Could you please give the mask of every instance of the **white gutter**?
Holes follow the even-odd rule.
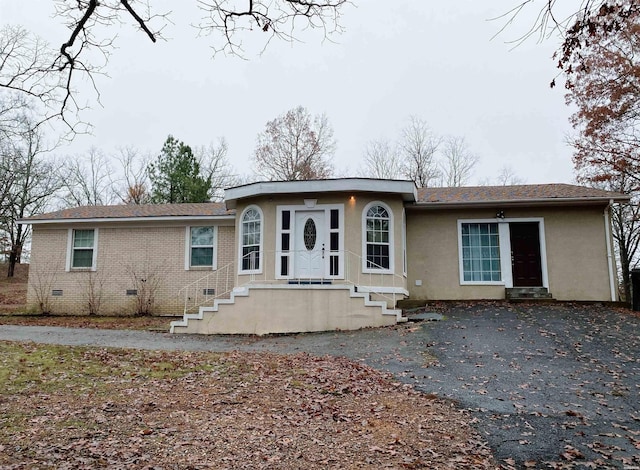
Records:
[[[185,221],[210,220],[234,220],[236,215],[222,215],[224,216],[211,215],[201,216],[191,215],[189,216],[153,216],[131,217],[103,217],[81,218],[32,219],[21,219],[16,222],[21,225],[50,224],[63,224],[94,223],[148,222]]]
[[[461,208],[471,207],[475,208],[479,207],[483,208],[494,207],[501,205],[510,206],[551,205],[580,205],[587,204],[591,205],[599,203],[612,203],[613,199],[607,198],[585,198],[547,198],[487,200],[446,202],[438,201],[422,201],[406,206],[415,209],[440,209]],[[628,203],[629,199],[616,198],[617,201]]]
[[[609,204],[605,207],[604,211],[605,229],[605,234],[607,253],[607,261],[610,284],[611,301],[616,302],[616,292],[614,275],[613,270],[613,259],[611,247],[611,232],[609,211],[613,204],[613,199],[609,199]]]

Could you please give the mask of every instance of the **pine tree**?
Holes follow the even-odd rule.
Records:
[[[201,176],[200,165],[193,153],[191,147],[169,135],[163,146],[162,150],[156,161],[148,166],[149,178],[151,182],[151,203],[175,203],[206,202],[210,200],[209,193],[211,186],[211,180]]]

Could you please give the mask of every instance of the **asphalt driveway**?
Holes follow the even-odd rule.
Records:
[[[445,316],[441,321],[409,323],[390,328],[357,331],[266,337],[175,336],[161,333],[40,327],[0,326],[0,340],[33,341],[47,343],[152,349],[227,351],[231,350],[266,351],[285,353],[304,351],[320,355],[328,354],[345,356],[390,372],[424,392],[451,398],[461,407],[471,410],[478,429],[488,441],[500,463],[520,468],[543,468],[551,466],[640,469],[640,317],[601,306],[498,304],[488,303],[455,306],[438,311]]]

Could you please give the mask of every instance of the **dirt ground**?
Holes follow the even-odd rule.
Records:
[[[13,278],[7,278],[8,265],[5,263],[0,263],[0,313],[7,313],[24,311],[26,303],[28,268],[28,264],[20,264],[16,265],[15,273]]]
[[[73,328],[96,328],[103,329],[136,330],[163,331],[168,332],[170,321],[178,319],[177,317],[155,317],[151,316],[135,317],[86,316],[65,316],[43,315],[28,315],[16,313],[0,313],[0,325],[47,326]]]

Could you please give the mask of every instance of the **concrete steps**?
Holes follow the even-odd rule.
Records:
[[[387,326],[407,321],[400,310],[389,308],[386,301],[371,299],[371,293],[360,292],[352,285],[291,285],[287,284],[265,285],[255,284],[233,289],[229,299],[216,299],[213,306],[202,306],[197,313],[186,313],[182,320],[172,322],[170,332],[175,333],[219,334],[252,334],[256,335],[338,330],[352,330],[370,327]]]
[[[514,287],[514,288],[505,288],[505,298],[510,301],[552,301],[553,299],[552,294],[548,292],[548,289],[544,287]]]

